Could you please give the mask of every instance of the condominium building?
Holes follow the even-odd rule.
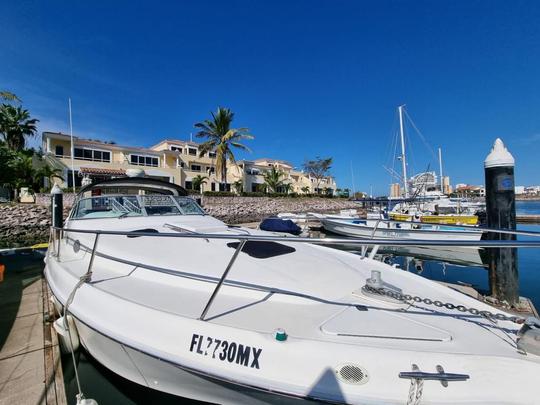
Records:
[[[71,156],[71,143],[70,136],[62,133],[44,132],[42,136],[42,145],[47,162],[52,166],[60,170],[63,180],[54,180],[62,187],[72,187],[74,178],[76,187],[81,186],[84,178],[94,181],[115,177],[125,176],[128,169],[139,169],[145,176],[175,183],[189,189],[193,189],[193,179],[200,175],[207,178],[202,187],[203,191],[237,191],[239,183],[243,191],[249,192],[262,191],[264,182],[264,173],[274,166],[283,173],[282,178],[284,184],[290,184],[288,192],[307,193],[334,193],[337,187],[333,177],[326,177],[318,181],[306,174],[293,168],[292,164],[281,160],[269,159],[244,160],[234,163],[228,162],[226,181],[221,183],[219,173],[216,173],[216,152],[207,152],[201,155],[199,143],[189,141],[165,139],[149,148],[118,145],[114,143],[73,137],[73,160]],[[277,192],[285,192],[287,187],[280,187]]]

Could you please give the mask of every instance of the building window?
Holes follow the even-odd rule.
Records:
[[[227,183],[219,183],[219,191],[225,191],[230,192],[231,190],[231,184]]]
[[[193,188],[192,182],[190,181],[186,181],[185,184],[185,188],[189,190],[192,190]]]
[[[69,188],[72,188],[73,186],[73,175],[71,170],[68,170],[67,173],[67,184]],[[82,178],[79,175],[79,171],[75,171],[75,187],[81,187]]]
[[[180,147],[174,146],[170,146],[170,150],[173,151],[182,152],[182,148]]]
[[[185,162],[180,160],[177,165],[177,166],[181,168],[185,168]]]
[[[209,158],[216,158],[217,156],[216,152],[209,152],[208,155]]]
[[[130,154],[130,163],[133,165],[149,166],[154,167],[159,167],[159,158],[157,157],[142,155],[138,155]]]
[[[55,155],[58,157],[62,157],[64,154],[64,150],[62,145],[57,145],[55,148]]]
[[[107,162],[111,162],[111,153],[108,151],[97,150],[85,148],[76,147],[74,150],[74,158],[76,159],[92,161]]]
[[[197,149],[193,148],[188,148],[188,154],[191,155],[196,156],[197,152]]]
[[[215,185],[217,184],[213,182],[211,184],[211,191],[217,191],[214,189],[216,189]]]
[[[207,170],[209,174],[215,174],[215,167],[208,167]]]
[[[200,172],[201,170],[201,166],[199,165],[192,164],[190,168],[191,168],[191,171]]]

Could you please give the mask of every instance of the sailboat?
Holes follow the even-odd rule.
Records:
[[[402,168],[402,178],[404,194],[404,200],[397,203],[389,213],[390,219],[402,221],[416,221],[437,224],[466,225],[474,225],[478,224],[478,216],[474,213],[479,207],[475,205],[470,205],[465,202],[453,202],[443,193],[442,186],[442,159],[441,150],[439,147],[439,161],[441,181],[441,190],[424,191],[420,196],[418,192],[411,196],[409,188],[409,178],[407,174],[407,164],[404,129],[404,105],[398,106],[399,122],[399,128],[401,151],[400,159]],[[442,212],[443,207],[452,209],[456,211],[451,213]]]

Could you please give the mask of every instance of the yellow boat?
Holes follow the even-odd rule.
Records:
[[[394,213],[390,213],[390,219],[398,221],[408,221],[412,220],[412,215],[410,214]]]
[[[446,224],[449,225],[478,225],[478,217],[475,215],[432,215],[420,215],[413,220],[418,220],[424,223]],[[414,219],[412,214],[398,213],[390,213],[390,217],[392,220],[403,221],[410,221]]]
[[[478,225],[478,217],[475,215],[423,215],[420,217],[420,221],[426,223],[432,223],[454,225]]]

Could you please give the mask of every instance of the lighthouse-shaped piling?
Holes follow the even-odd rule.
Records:
[[[501,139],[497,138],[489,154],[484,161],[485,173],[487,226],[491,228],[499,228],[511,230],[516,230],[515,196],[514,181],[514,170],[515,162],[513,157],[503,143]],[[489,280],[491,295],[495,298],[512,306],[517,306],[519,302],[517,248],[492,248],[489,255]],[[487,238],[493,240],[515,240],[516,236],[512,234],[503,234],[490,232]]]

